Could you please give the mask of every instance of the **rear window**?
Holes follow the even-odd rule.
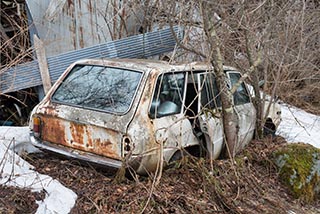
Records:
[[[118,68],[92,65],[76,65],[60,85],[54,93],[52,97],[52,101],[58,102],[71,105],[117,113],[124,113],[128,111],[134,98],[138,86],[143,73],[135,71]]]

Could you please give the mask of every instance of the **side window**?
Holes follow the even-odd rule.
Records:
[[[181,73],[166,73],[168,74],[163,74],[158,77],[150,109],[150,118],[157,118],[168,115],[177,114],[181,112],[185,80],[185,74]]]
[[[200,76],[201,100],[201,105],[203,108],[214,109],[220,107],[221,107],[221,100],[219,91],[217,85],[215,76],[211,73],[207,73],[209,74],[201,74]]]
[[[248,93],[245,87],[244,83],[242,83],[237,89],[233,96],[234,97],[234,101],[235,105],[239,105],[243,104],[248,103],[250,102],[250,98]],[[238,82],[241,77],[242,76],[238,73],[231,73],[230,71],[229,75],[232,87]]]

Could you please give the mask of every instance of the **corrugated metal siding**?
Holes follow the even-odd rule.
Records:
[[[119,40],[117,40],[69,52],[47,58],[51,79],[54,83],[68,66],[77,60],[87,58],[145,58],[172,51],[174,49],[176,42],[169,28],[166,29],[129,37]],[[32,87],[42,85],[37,60],[19,65],[4,71],[5,70],[0,71],[1,75],[1,92],[6,93]],[[173,27],[180,40],[183,37],[182,29],[178,27]]]
[[[47,56],[53,56],[64,52],[92,46],[97,44],[106,42],[112,40],[107,25],[110,20],[105,20],[110,13],[112,13],[111,1],[101,0],[78,0],[74,1],[60,0],[26,0],[26,5],[30,13],[29,18],[33,20],[32,25],[36,28],[38,33],[37,35],[46,45],[46,52]],[[56,11],[51,20],[46,16],[48,11]],[[57,4],[63,7],[56,7]]]
[[[32,24],[37,30],[37,36],[44,42],[47,56],[52,56],[69,51],[87,47],[137,34],[139,28],[144,22],[144,12],[140,10],[144,6],[133,0],[122,1],[124,0],[40,0],[25,0],[29,13],[29,20],[32,20]],[[121,20],[125,20],[125,31]]]

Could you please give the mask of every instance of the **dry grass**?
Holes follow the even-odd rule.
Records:
[[[281,91],[280,95],[283,100],[290,104],[303,109],[308,112],[313,114],[320,115],[320,86],[319,82],[316,82],[311,84],[305,85],[301,88],[295,88],[297,87],[293,84],[286,84]]]
[[[27,189],[20,189],[20,188],[4,186],[0,185],[0,213],[6,214],[21,213],[35,213],[37,209],[38,205],[36,204],[36,200],[39,201],[44,199],[45,198],[45,194],[43,192],[39,193],[35,192],[31,192],[31,190]]]
[[[295,200],[281,184],[278,179],[277,169],[269,158],[271,152],[279,145],[285,142],[280,138],[273,140],[268,139],[252,142],[236,159],[235,165],[229,160],[214,160],[213,171],[210,171],[211,167],[209,163],[203,159],[188,158],[173,168],[166,170],[157,186],[153,186],[153,179],[141,177],[137,180],[125,180],[116,183],[115,177],[116,171],[109,169],[99,169],[82,165],[72,160],[62,159],[48,154],[36,155],[30,155],[26,157],[36,168],[41,173],[47,174],[59,180],[62,184],[76,192],[78,196],[76,204],[70,213],[287,213],[291,211],[297,213],[317,213],[320,206],[319,201],[312,205],[301,204],[299,200]]]

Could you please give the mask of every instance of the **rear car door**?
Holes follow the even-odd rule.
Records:
[[[256,115],[256,111],[250,99],[250,97],[247,89],[245,84],[241,83],[233,95],[234,104],[236,113],[237,113],[239,120],[239,125],[238,142],[239,148],[237,148],[238,151],[245,145],[249,143],[252,140],[255,128]],[[240,73],[236,71],[228,71],[227,74],[230,80],[231,86],[232,87],[238,82],[241,77]]]
[[[200,108],[200,115],[199,119],[201,130],[204,135],[206,143],[206,148],[208,152],[209,158],[214,159],[218,158],[221,152],[223,144],[223,126],[221,114],[221,101],[215,77],[213,73],[208,72],[202,73],[198,75],[199,80],[198,87],[200,92],[201,90],[200,96],[200,100],[199,104]]]
[[[187,74],[187,72],[173,72],[171,73],[162,73],[157,79],[157,81],[153,96],[152,102],[150,107],[149,116],[152,120],[155,135],[157,143],[163,142],[164,148],[164,157],[167,162],[170,158],[177,150],[197,144],[198,142],[192,131],[192,127],[188,119],[183,113],[183,102],[185,93]]]

